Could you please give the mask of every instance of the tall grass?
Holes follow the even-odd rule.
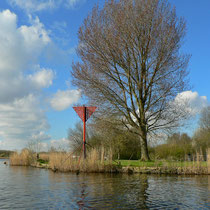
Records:
[[[39,154],[39,157],[40,159],[45,161],[48,162],[49,162],[49,157],[50,153],[42,152]]]
[[[196,152],[192,159],[192,161],[169,161],[171,162],[167,161],[163,162],[163,164],[161,168],[162,172],[176,174],[210,174],[210,148],[208,148],[206,152],[207,156],[207,158],[205,162],[202,150]]]
[[[207,162],[208,174],[210,174],[210,148],[208,148],[207,151]]]
[[[64,172],[76,171],[83,172],[116,172],[116,166],[112,164],[112,160],[108,161],[104,161],[104,149],[90,149],[92,150],[88,151],[86,159],[81,158],[83,157],[73,158],[72,154],[66,153],[53,153],[49,155],[49,166],[52,170],[56,170]]]
[[[34,158],[36,158],[34,154],[29,150],[27,149],[23,149],[20,153],[16,152],[12,153],[12,155],[10,157],[10,165],[17,166],[29,166],[35,163],[36,159]]]

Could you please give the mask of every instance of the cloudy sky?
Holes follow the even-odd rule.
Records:
[[[0,112],[0,149],[19,149],[25,147],[28,141],[36,139],[43,141],[45,146],[66,144],[67,131],[69,127],[73,127],[79,119],[72,108],[73,103],[82,103],[80,90],[72,86],[70,75],[72,61],[78,60],[75,50],[78,44],[77,33],[79,27],[92,8],[97,2],[102,6],[105,0],[1,0],[0,3]],[[189,66],[192,89],[177,96],[177,99],[184,98],[188,98],[191,103],[192,114],[198,113],[201,109],[209,104],[210,96],[210,58],[210,24],[209,26],[210,15],[209,11],[210,5],[210,0],[203,0],[199,2],[196,0],[170,0],[171,3],[175,5],[179,16],[184,16],[187,21],[187,26],[188,32],[182,50],[193,55]]]

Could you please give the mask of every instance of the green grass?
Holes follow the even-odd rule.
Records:
[[[138,160],[117,160],[113,162],[116,165],[121,165],[123,167],[129,166],[134,167],[154,167],[169,166],[182,167],[186,167],[200,164],[202,166],[207,166],[207,162],[203,161],[198,163],[197,162],[179,161],[149,161],[145,162]]]
[[[138,167],[151,167],[160,166],[162,165],[162,161],[149,161],[145,162],[137,160],[118,160],[113,162],[115,163],[113,164],[121,165],[123,167],[127,166]]]
[[[42,159],[38,159],[37,162],[39,162],[41,164],[48,164],[50,162]]]
[[[167,160],[159,161],[161,160],[155,161],[148,161],[132,160],[115,160],[114,162],[113,160],[113,165],[115,165],[125,167],[129,166],[132,167],[165,167],[163,166],[170,167],[191,167],[199,165],[205,167],[207,167],[207,162],[203,161],[198,162],[180,161],[165,161]],[[37,162],[39,162],[41,164],[47,164],[50,162],[42,159],[38,159]]]

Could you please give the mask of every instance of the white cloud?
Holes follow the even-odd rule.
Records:
[[[5,10],[0,13],[0,28],[1,26],[0,35],[0,74],[8,75],[11,76],[11,74],[19,73],[19,71],[23,71],[27,69],[28,65],[35,62],[44,48],[50,41],[50,39],[43,25],[38,18],[35,19],[33,25],[29,26],[24,25],[18,28],[17,25],[17,16],[9,10]]]
[[[32,26],[26,26],[24,25],[20,27],[20,30],[24,37],[25,41],[28,47],[29,46],[33,48],[31,49],[35,49],[35,48],[39,49],[43,47],[41,44],[41,46],[37,46],[37,43],[38,45],[41,39],[44,44],[48,44],[50,41],[50,37],[49,39],[48,33],[44,27],[44,26],[40,21],[38,17],[37,16],[34,20],[31,16],[29,16]]]
[[[58,150],[69,150],[70,147],[69,140],[65,138],[60,139],[52,140],[51,140],[48,145],[49,148],[52,147]]]
[[[37,133],[36,133],[31,136],[32,142],[33,140],[38,141],[45,141],[50,139],[51,137],[51,136],[46,134],[45,132],[41,131]]]
[[[31,25],[28,26],[24,25],[17,27],[17,16],[9,10],[5,10],[0,13],[0,91],[0,147],[6,149],[14,149],[26,146],[28,141],[36,137],[37,138],[44,139],[44,133],[49,127],[45,114],[45,112],[41,107],[39,96],[41,96],[42,88],[47,88],[53,83],[54,73],[51,69],[42,68],[37,64],[41,55],[43,55],[45,49],[51,42],[48,32],[38,18],[32,19],[31,17]]]
[[[12,102],[4,104],[0,104],[0,135],[2,140],[0,145],[3,145],[5,149],[15,149],[26,146],[28,141],[39,137],[42,141],[44,136],[43,132],[47,130],[49,127],[44,111],[40,107],[40,103],[38,98],[31,94],[26,97],[19,99],[17,99]],[[46,134],[45,137],[46,139]]]
[[[20,98],[25,96],[32,92],[33,90],[37,90],[38,87],[46,87],[52,84],[53,74],[52,70],[36,68],[38,72],[31,75],[31,79],[35,79],[33,84],[29,79],[30,76],[26,76],[27,71],[32,69],[33,65],[34,67],[40,56],[43,52],[45,48],[51,41],[42,23],[41,24],[38,18],[33,21],[33,25],[29,26],[22,25],[24,26],[17,27],[17,16],[9,10],[5,10],[0,13],[0,77],[0,89],[5,91],[0,91],[0,102],[3,103],[11,102],[16,98]]]
[[[200,113],[201,110],[208,105],[208,101],[206,96],[199,96],[198,92],[186,91],[181,93],[180,93],[176,96],[175,100],[175,104],[176,103],[180,105],[185,105],[186,109],[192,114],[190,115],[195,115],[199,113]]]
[[[82,2],[85,0],[8,0],[8,2],[12,5],[20,7],[22,9],[23,9],[28,12],[35,12],[45,10],[53,9],[58,8],[64,5],[64,6],[68,8],[72,8],[76,6],[78,3],[82,1]]]
[[[11,102],[15,99],[24,97],[31,93],[40,92],[41,88],[46,88],[52,85],[55,74],[54,73],[51,69],[40,68],[36,68],[36,71],[32,74],[25,76],[20,72],[18,76],[18,74],[14,76],[9,77],[5,76],[0,78],[0,89],[5,91],[0,91],[0,97],[1,103],[6,103]]]
[[[157,121],[156,122],[156,117],[159,113],[155,115],[152,114],[154,113],[148,112],[146,113],[146,117],[149,117],[148,122],[151,126],[154,122],[156,126],[158,126],[166,124],[171,121],[173,123],[169,124],[175,127],[178,126],[189,126],[186,120],[189,120],[196,116],[204,107],[208,106],[208,101],[206,96],[199,96],[198,92],[186,91],[183,92],[178,94],[177,95],[174,100],[169,102],[167,108],[167,109],[162,112],[162,117]],[[137,122],[137,120],[135,116],[131,113],[131,116],[134,121]],[[176,119],[179,121],[173,121],[174,117],[175,116],[179,117]],[[136,113],[139,117],[139,112],[137,109]],[[162,132],[158,133],[155,134],[161,134],[162,136]]]
[[[8,0],[9,3],[13,5],[17,6],[29,12],[30,11],[40,11],[42,10],[55,8],[56,4],[56,0]],[[57,2],[61,2],[58,0],[57,0]]]
[[[63,150],[68,151],[70,148],[69,140],[65,138],[58,139],[54,139],[50,140],[51,138],[51,136],[47,135],[43,132],[40,132],[37,136],[33,136],[34,138],[29,143],[29,147],[35,151],[48,151],[52,149],[55,149],[60,151]],[[6,145],[5,144],[5,142],[1,142],[0,140],[0,146]]]
[[[29,79],[32,85],[33,83],[35,87],[40,88],[46,88],[52,85],[55,73],[54,75],[54,73],[51,69],[47,69],[43,68],[38,71],[37,71],[33,74],[28,76]]]
[[[66,4],[67,8],[71,8],[75,7],[78,3],[79,2],[81,2],[81,0],[66,0]]]
[[[50,101],[51,107],[56,110],[59,111],[65,110],[66,109],[71,105],[74,103],[78,102],[81,96],[81,91],[79,90],[68,90],[64,91],[58,90],[57,92]]]

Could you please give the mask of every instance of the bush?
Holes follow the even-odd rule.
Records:
[[[188,154],[191,154],[191,156],[194,152],[194,150],[192,146],[192,141],[190,137],[186,134],[182,134],[176,133],[167,138],[166,144],[158,145],[158,146],[154,148],[154,155],[155,159],[159,159],[176,160],[180,161],[181,160],[186,160]]]

